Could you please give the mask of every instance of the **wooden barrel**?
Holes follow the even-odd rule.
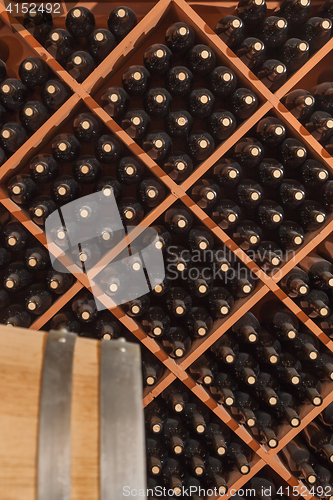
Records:
[[[44,353],[48,334],[44,332],[4,327],[0,328],[0,500],[37,500],[37,476],[39,421],[39,411]],[[84,338],[76,338],[73,361],[72,402],[71,409],[71,500],[100,500],[100,424],[99,407],[101,342]]]

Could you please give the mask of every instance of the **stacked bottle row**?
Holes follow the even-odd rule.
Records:
[[[333,13],[331,2],[311,8],[311,0],[283,0],[278,8],[267,16],[267,6],[265,0],[240,0],[236,8],[235,15],[229,15],[222,18],[215,27],[215,31],[219,36],[235,53],[265,84],[274,93],[295,72],[302,67],[311,56],[328,42],[331,36]]]
[[[322,402],[322,382],[333,380],[333,356],[297,319],[291,312],[275,300],[261,304],[255,315],[249,311],[215,342],[208,351],[195,361],[188,369],[190,375],[207,389],[217,401],[227,407],[238,421],[245,424],[259,442],[266,443],[269,448],[277,448],[282,423],[297,427],[301,424],[300,411],[304,405],[320,406]]]
[[[136,225],[142,220],[146,212],[160,204],[166,195],[166,190],[162,182],[150,175],[143,164],[129,153],[115,136],[110,134],[92,114],[83,112],[75,117],[72,126],[74,134],[65,132],[58,135],[53,139],[51,144],[31,160],[30,164],[18,175],[8,181],[8,194],[14,202],[27,208],[33,221],[43,227],[47,217],[59,207],[88,194],[99,193],[93,196],[96,206],[90,206],[87,198],[81,207],[79,201],[75,205],[75,213],[66,223],[87,224],[107,224],[105,210],[105,203],[111,204],[114,199],[118,202],[121,217],[125,224]],[[110,248],[112,241],[106,234],[101,243]],[[74,226],[69,229],[75,232]]]
[[[30,233],[16,220],[10,220],[9,213],[2,211],[1,216],[1,236],[0,259],[1,278],[0,297],[0,322],[3,324],[28,328],[36,317],[46,312],[54,301],[71,287],[74,282],[73,275],[56,271],[52,268],[48,253]]]
[[[274,116],[267,116],[258,122],[248,135],[236,143],[232,150],[208,171],[191,189],[189,194],[196,203],[254,260],[266,270],[279,267],[286,252],[292,253],[303,245],[306,232],[320,229],[325,223],[329,212],[333,207],[332,201],[333,185],[329,178],[329,172],[323,163],[308,157],[308,151],[302,142],[288,136],[284,123]]]
[[[310,91],[302,89],[296,89],[287,94],[281,101],[285,106],[327,150],[331,155],[333,151],[333,82],[323,82],[310,89]],[[322,80],[319,76],[318,81]]]
[[[8,77],[6,63],[0,59],[0,164],[4,163],[6,159],[18,150],[26,140],[44,124],[50,116],[67,100],[71,93],[65,84],[55,77],[45,62],[37,57],[31,56],[23,60],[18,69],[18,78]],[[13,72],[8,68],[9,73]]]
[[[49,3],[44,10],[43,6],[30,7],[23,19],[23,25],[76,80],[81,83],[88,77],[99,63],[103,61],[114,48],[137,24],[137,17],[133,10],[125,6],[118,7],[111,11],[107,21],[108,29],[100,27],[96,29],[96,23],[94,13],[86,7],[80,6],[75,7],[68,12],[65,19],[66,29],[53,26],[52,10],[48,9]]]
[[[295,267],[288,273],[284,277],[279,284],[286,294],[293,299],[298,305],[310,318],[314,320],[327,335],[332,336],[333,332],[333,274],[332,251],[333,245],[331,236],[318,246],[315,253],[310,253]]]
[[[254,290],[257,284],[255,276],[224,247],[218,245],[209,230],[195,224],[193,217],[187,209],[179,205],[167,210],[163,220],[157,220],[157,224],[151,227],[155,232],[153,241],[155,248],[163,250],[165,275],[156,284],[151,280],[151,291],[143,296],[138,289],[138,297],[121,305],[125,313],[137,320],[146,334],[158,341],[167,354],[174,358],[182,358],[190,349],[193,341],[207,336],[213,327],[214,320],[226,317],[232,313],[239,298],[248,297]],[[128,268],[123,275],[117,275],[115,264],[111,263],[102,273],[101,284],[103,291],[119,303],[118,297],[122,290],[125,292],[130,282],[133,289],[134,278],[128,278]],[[146,264],[139,256],[139,248],[134,240],[132,247],[131,270],[142,269]],[[143,249],[152,243],[150,233],[142,241]],[[115,287],[116,293],[111,292]]]
[[[251,449],[244,443],[203,404],[199,400],[173,383],[162,395],[145,409],[146,423],[146,432],[148,488],[165,487],[179,494],[186,488],[200,486],[204,489],[215,489],[219,496],[227,493],[229,476],[235,471],[245,475],[250,472],[253,453]]]
[[[305,427],[298,436],[289,442],[282,450],[281,457],[286,465],[293,475],[302,480],[307,484],[310,493],[323,498],[331,497],[333,493],[332,476],[333,448],[333,437],[332,418],[333,406],[331,403],[320,415]]]
[[[171,25],[166,32],[164,43],[156,43],[145,50],[143,57],[144,66],[137,64],[126,68],[122,75],[122,87],[113,86],[105,89],[100,98],[100,102],[105,111],[116,120],[127,133],[141,145],[143,149],[167,171],[175,170],[172,179],[181,180],[189,176],[194,166],[210,156],[218,143],[228,138],[241,122],[253,114],[259,104],[257,96],[250,90],[237,83],[237,77],[233,70],[219,62],[213,49],[197,40],[193,29],[185,23],[178,22]]]

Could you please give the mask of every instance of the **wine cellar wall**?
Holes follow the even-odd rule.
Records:
[[[190,485],[216,491],[208,496],[227,499],[241,489],[255,488],[255,498],[333,498],[333,105],[332,40],[333,2],[243,0],[214,2],[175,0],[126,4],[132,11],[107,2],[59,5],[60,14],[49,16],[37,27],[17,5],[0,1],[0,56],[8,68],[0,68],[0,213],[1,232],[0,272],[3,283],[0,292],[0,323],[38,330],[66,327],[82,336],[108,339],[122,337],[141,344],[146,422],[148,488],[164,485],[177,493]],[[70,273],[51,268],[50,262],[64,253],[63,227],[55,228],[53,243],[46,236],[44,222],[48,214],[69,202],[100,192],[101,199],[113,191],[124,226],[133,226],[126,236],[114,239],[112,221],[94,220],[102,235],[98,246],[82,243],[80,252],[69,254]],[[114,291],[126,283],[126,276],[116,276],[113,264],[123,259],[130,244],[132,269],[139,265],[135,252],[141,241],[148,243],[147,226],[156,229],[169,276],[144,295],[118,305]],[[95,18],[86,13],[87,32],[79,30],[75,11],[86,6]],[[128,22],[127,31],[122,32],[110,14],[119,8]],[[73,220],[89,216],[92,205],[85,201]],[[0,482],[11,500],[10,484],[0,472]],[[29,71],[36,65],[41,81],[30,80]],[[203,266],[220,271],[214,278],[203,274]],[[75,222],[69,221],[66,232],[75,236]],[[103,51],[94,41],[107,41]],[[175,35],[183,30],[183,46]],[[92,292],[101,304],[97,312]],[[273,488],[267,497],[260,488]],[[196,492],[192,500],[205,498]],[[191,278],[193,267],[199,272]]]

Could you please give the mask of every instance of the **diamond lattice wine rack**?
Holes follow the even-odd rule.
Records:
[[[151,351],[164,371],[157,383],[144,389],[143,406],[148,410],[153,401],[159,402],[166,388],[174,387],[200,401],[210,415],[214,414],[253,451],[248,474],[232,473],[228,480],[228,493],[222,498],[228,498],[232,489],[236,490],[246,485],[252,477],[272,477],[277,485],[297,487],[304,498],[310,499],[314,496],[301,480],[291,473],[285,463],[281,450],[327,407],[333,401],[332,382],[321,382],[320,393],[322,400],[320,405],[302,404],[299,413],[302,422],[296,428],[281,421],[277,434],[278,444],[275,448],[260,443],[249,427],[240,421],[230,408],[222,403],[204,386],[195,381],[191,368],[198,358],[207,351],[250,310],[256,317],[263,308],[281,304],[295,315],[303,329],[311,333],[326,352],[333,351],[333,342],[329,336],[330,330],[327,325],[307,315],[300,301],[286,295],[280,281],[311,252],[316,253],[318,246],[332,239],[333,219],[330,213],[320,229],[305,233],[303,244],[290,257],[286,254],[278,271],[274,274],[260,268],[241,246],[237,245],[227,230],[222,229],[212,212],[193,200],[192,188],[205,178],[209,179],[214,167],[222,157],[228,157],[234,146],[242,137],[251,136],[258,122],[265,116],[274,116],[284,124],[288,137],[299,139],[306,149],[308,157],[321,162],[333,179],[333,160],[330,154],[281,102],[286,94],[294,89],[310,89],[318,83],[332,79],[329,75],[333,60],[333,40],[331,39],[316,52],[273,93],[248,68],[214,32],[217,22],[224,16],[235,13],[236,1],[207,2],[187,2],[183,0],[161,0],[157,2],[126,2],[136,11],[139,22],[82,83],[78,83],[22,25],[22,15],[6,10],[7,5],[0,1],[0,39],[8,45],[9,55],[6,62],[9,77],[17,78],[20,61],[29,56],[38,56],[45,61],[56,78],[65,84],[70,91],[68,99],[0,168],[0,204],[17,220],[46,248],[47,242],[43,229],[30,219],[28,210],[22,205],[18,205],[8,197],[7,182],[17,173],[27,173],[30,160],[37,154],[50,151],[51,140],[60,133],[70,131],[74,117],[81,112],[93,113],[100,121],[105,133],[114,135],[122,144],[128,155],[137,157],[144,165],[146,177],[158,177],[165,187],[165,198],[158,206],[147,211],[143,219],[129,237],[133,242],[148,226],[164,223],[164,213],[172,206],[187,208],[193,216],[195,225],[204,226],[212,236],[215,245],[228,247],[235,259],[256,276],[254,289],[248,297],[237,299],[229,314],[215,321],[208,335],[193,340],[191,347],[184,357],[177,360],[167,355],[163,343],[148,336],[143,323],[126,314],[126,308],[118,306],[108,297],[102,296],[101,300],[127,331],[125,337],[144,344],[144,352]],[[252,90],[258,98],[258,108],[250,117],[238,123],[234,132],[224,141],[216,141],[215,149],[209,157],[195,165],[191,174],[178,183],[163,171],[163,162],[155,162],[121,127],[102,107],[101,97],[107,87],[121,85],[121,76],[125,68],[133,64],[141,64],[144,50],[154,43],[164,43],[164,33],[171,24],[178,21],[185,22],[194,29],[197,42],[207,45],[215,52],[218,63],[231,69],[236,74],[239,86]],[[91,282],[97,273],[94,268],[84,275],[77,267],[74,283],[65,293],[56,297],[49,309],[33,321],[30,328],[37,330],[49,327],[52,318],[60,312],[70,310],[70,303],[78,293],[86,288],[91,291]],[[84,4],[95,13],[96,27],[107,27],[106,14],[117,5],[100,2]],[[99,263],[99,271],[117,257],[129,245],[126,237],[107,253]],[[65,15],[74,5],[61,4],[62,15],[54,18],[54,27],[65,27]],[[279,2],[267,1],[268,16],[279,9]],[[314,16],[321,4],[313,1],[311,8]],[[114,175],[113,167],[105,166],[104,175]],[[50,246],[48,250],[57,256],[57,248]],[[176,237],[175,244],[183,244]],[[156,129],[161,124],[152,122]],[[61,174],[72,174],[64,169]],[[140,107],[139,101],[135,101],[135,106]]]

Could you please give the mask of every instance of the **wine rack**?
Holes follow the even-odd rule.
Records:
[[[333,158],[279,101],[286,93],[295,88],[309,88],[317,83],[317,76],[332,60],[333,39],[312,56],[304,66],[289,78],[274,94],[247,68],[213,31],[216,22],[222,17],[234,11],[235,1],[207,2],[187,2],[183,0],[161,0],[155,4],[127,2],[139,15],[139,23],[82,84],[77,83],[46,50],[21,25],[22,18],[16,17],[5,9],[7,4],[0,0],[0,38],[6,36],[10,51],[8,61],[9,77],[17,77],[19,64],[26,56],[33,55],[41,57],[60,80],[67,84],[72,93],[64,105],[49,118],[43,127],[31,136],[0,168],[0,203],[56,257],[58,249],[53,245],[47,245],[46,237],[42,229],[31,221],[27,212],[8,197],[6,187],[7,182],[15,173],[23,172],[31,158],[43,150],[55,136],[67,127],[77,110],[85,109],[95,114],[109,131],[119,139],[132,155],[137,157],[149,171],[163,182],[168,194],[161,204],[147,213],[144,219],[130,234],[130,241],[134,241],[146,226],[152,225],[163,213],[177,201],[183,203],[193,214],[255,274],[258,280],[255,290],[248,298],[238,300],[230,316],[216,321],[210,334],[202,340],[196,340],[188,354],[178,362],[169,358],[157,342],[145,334],[139,323],[127,315],[105,295],[99,299],[124,326],[164,364],[164,373],[156,385],[144,391],[143,407],[147,406],[175,381],[182,384],[213,412],[254,451],[251,472],[247,475],[236,475],[228,486],[236,490],[246,484],[256,473],[269,474],[274,471],[280,482],[293,488],[302,485],[287,469],[278,455],[281,449],[326,407],[333,401],[332,383],[327,383],[322,390],[323,403],[320,407],[303,408],[301,425],[295,429],[287,425],[282,428],[278,448],[270,449],[258,443],[244,426],[238,423],[224,407],[216,402],[205,388],[195,382],[188,372],[190,365],[218,339],[244,314],[263,302],[274,297],[292,311],[297,317],[329,350],[333,352],[333,341],[298,306],[279,286],[279,280],[333,232],[333,215],[329,216],[324,226],[316,232],[307,233],[303,244],[292,259],[284,261],[278,275],[268,275],[255,264],[246,254],[189,196],[188,190],[261,119],[268,114],[273,114],[285,124],[289,137],[299,138],[308,150],[309,156],[322,162],[333,176]],[[231,137],[221,143],[210,157],[199,165],[187,179],[180,184],[175,183],[121,128],[98,104],[102,90],[119,79],[120,69],[138,58],[141,65],[143,50],[157,38],[161,42],[161,33],[173,22],[181,20],[190,25],[200,40],[212,48],[222,62],[236,73],[239,82],[256,93],[260,103],[258,110],[238,127]],[[57,299],[46,312],[35,320],[30,328],[37,330],[41,329],[84,288],[91,289],[91,283],[97,272],[94,268],[84,275],[78,267],[74,274],[77,280],[71,288]],[[103,257],[99,264],[99,269],[111,262],[128,244],[128,240],[123,240]],[[98,26],[106,26],[105,8],[109,4],[101,2],[97,4],[85,4],[95,12]],[[55,19],[54,27],[63,27],[68,7],[62,3],[63,14]],[[268,13],[278,8],[279,2],[267,1]],[[302,496],[310,500],[314,497],[302,487]],[[229,498],[230,492],[222,498]]]

